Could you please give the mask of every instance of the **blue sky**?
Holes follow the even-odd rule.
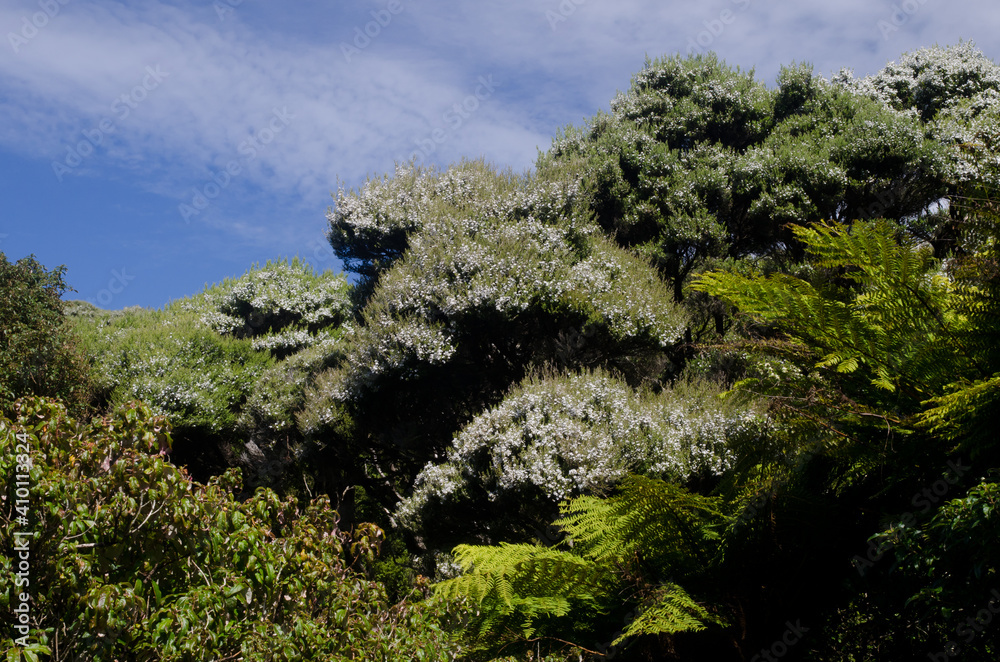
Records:
[[[116,2],[111,0],[3,0],[0,14],[0,136],[0,250],[13,260],[32,253],[49,268],[65,263],[74,295],[108,309],[134,305],[158,307],[275,257],[298,255],[320,268],[341,269],[324,239],[325,213],[338,186],[357,187],[368,176],[391,172],[397,160],[445,165],[467,155],[526,171],[559,127],[578,123],[602,109],[649,57],[706,47],[771,85],[781,65],[805,61],[827,76],[847,67],[860,76],[873,73],[908,50],[972,39],[988,57],[1000,62],[1000,14],[994,0],[818,1],[719,0],[687,3],[634,0],[514,0],[477,2],[397,0],[343,3],[302,0],[292,3],[234,0]]]

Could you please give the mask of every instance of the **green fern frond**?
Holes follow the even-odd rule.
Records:
[[[694,632],[706,630],[706,623],[725,624],[723,621],[712,615],[702,606],[692,599],[690,595],[681,587],[675,584],[665,584],[661,589],[657,600],[650,605],[626,627],[622,634],[613,642],[616,647],[628,638],[641,635],[675,634],[681,632]]]
[[[633,475],[622,482],[619,493],[607,498],[582,496],[561,505],[563,517],[556,522],[569,536],[563,549],[524,544],[501,544],[497,546],[460,545],[453,552],[464,574],[435,585],[436,594],[449,599],[470,599],[479,609],[467,629],[484,649],[496,647],[498,641],[533,637],[543,618],[561,618],[576,613],[595,614],[633,592],[636,578],[653,567],[679,574],[704,572],[714,561],[718,526],[723,520],[720,510],[721,499],[701,496],[664,481]],[[670,633],[703,628],[710,616],[681,588],[670,584],[628,632]]]
[[[460,545],[454,549],[455,558],[464,570],[464,575],[436,584],[435,590],[438,595],[449,599],[470,598],[479,605],[482,618],[471,628],[484,633],[512,617],[518,620],[525,637],[534,633],[534,620],[540,616],[566,616],[570,611],[574,600],[592,605],[611,579],[610,570],[593,561],[565,551],[533,545],[504,543],[498,546]]]
[[[721,520],[720,499],[694,494],[676,485],[642,476],[630,476],[622,482],[619,494],[605,499],[583,496],[561,506],[563,517],[554,523],[567,532],[580,552],[597,561],[604,562],[638,555],[647,559],[661,559],[673,564],[707,557],[710,553],[707,542],[718,537],[712,527]]]
[[[918,425],[931,432],[939,434],[950,441],[964,440],[966,446],[978,444],[980,442],[995,443],[997,434],[996,422],[1000,419],[1000,372],[991,377],[958,387],[951,393],[927,400],[924,404],[927,408],[918,415]]]
[[[958,342],[962,316],[956,308],[953,283],[937,270],[930,249],[899,240],[895,229],[888,222],[855,223],[851,228],[831,223],[792,228],[798,238],[805,243],[814,266],[843,269],[843,277],[857,285],[835,297],[794,276],[780,274],[764,277],[715,272],[703,275],[692,287],[722,299],[748,314],[780,325],[791,337],[822,355],[816,366],[853,374],[864,367],[872,384],[891,393],[903,388],[915,403],[942,388],[967,361],[963,343]]]

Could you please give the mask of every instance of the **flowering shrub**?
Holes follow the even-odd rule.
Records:
[[[246,399],[254,382],[274,361],[269,354],[254,350],[249,340],[222,337],[202,324],[195,313],[185,311],[177,303],[161,311],[129,310],[102,316],[92,321],[79,320],[77,328],[87,346],[96,377],[110,407],[116,407],[132,400],[144,400],[157,414],[173,416],[179,427],[203,429],[213,433],[222,433],[234,429],[239,408]]]
[[[342,275],[316,274],[309,266],[296,260],[273,262],[157,311],[138,309],[78,318],[76,326],[83,338],[108,405],[113,408],[132,400],[143,400],[157,413],[172,417],[178,442],[175,458],[204,478],[236,464],[250,471],[245,477],[250,485],[277,485],[296,461],[301,439],[294,423],[294,413],[304,405],[306,389],[317,372],[337,365],[343,355],[339,325],[350,311],[349,287]]]
[[[305,402],[305,386],[322,370],[338,365],[344,357],[344,343],[340,340],[327,337],[307,348],[297,352],[265,369],[251,386],[247,398],[240,411],[238,423],[241,430],[282,432],[295,430],[294,415]]]
[[[890,63],[876,74],[856,80],[849,71],[841,71],[837,81],[900,111],[916,112],[924,122],[930,122],[943,110],[969,99],[995,99],[1000,89],[1000,66],[988,58],[970,41],[947,47],[935,46],[905,53],[898,62]]]
[[[328,271],[318,275],[309,265],[295,258],[290,263],[284,260],[268,263],[262,268],[253,268],[239,279],[228,280],[206,291],[200,300],[189,302],[188,307],[206,307],[210,310],[201,319],[219,334],[254,338],[254,349],[271,351],[280,358],[329,336],[321,330],[339,325],[350,314],[349,286],[345,278]]]
[[[734,405],[718,398],[718,391],[706,385],[688,385],[656,394],[635,390],[604,371],[526,379],[498,405],[476,417],[456,435],[447,451],[447,463],[428,463],[415,480],[413,494],[401,502],[396,512],[397,522],[416,531],[451,526],[469,531],[471,523],[454,521],[472,499],[486,501],[476,512],[506,511],[502,504],[515,504],[523,512],[536,499],[537,512],[550,512],[559,501],[581,495],[607,492],[628,474],[643,473],[682,482],[695,475],[720,475],[734,460],[729,446],[761,434],[766,424],[752,407]],[[488,528],[492,519],[479,514],[479,525]]]
[[[355,426],[352,438],[366,440],[355,455],[377,451],[381,466],[394,466],[407,484],[423,464],[444,446],[463,420],[494,401],[532,366],[549,363],[607,365],[626,371],[638,381],[653,378],[664,369],[663,352],[682,337],[686,317],[677,310],[668,291],[648,263],[604,238],[591,220],[577,209],[577,184],[539,178],[516,178],[476,162],[463,164],[443,174],[426,173],[413,180],[408,171],[397,173],[401,187],[426,193],[405,197],[408,217],[421,219],[408,230],[406,248],[381,275],[361,314],[361,325],[348,331],[345,359],[340,367],[317,379],[298,422],[305,435],[322,439],[342,417],[331,412],[346,410]],[[365,227],[381,227],[399,216],[390,209],[401,197],[374,198],[394,186],[391,179],[365,189],[363,209],[378,204],[386,206],[384,213],[371,213]],[[559,347],[559,336],[577,330],[573,346]]]
[[[329,228],[328,237],[335,252],[343,261],[345,268],[359,274],[366,279],[373,279],[386,270],[405,253],[412,235],[423,228],[429,221],[447,217],[475,217],[480,215],[495,218],[531,215],[549,221],[572,205],[575,193],[556,181],[546,189],[538,186],[528,178],[508,172],[499,173],[480,160],[461,162],[442,173],[435,169],[408,165],[397,166],[394,176],[368,180],[358,191],[338,190],[335,206],[328,213]]]
[[[874,75],[858,79],[848,71],[842,71],[834,80],[846,88],[874,99],[904,115],[919,117],[927,126],[927,132],[943,144],[951,147],[948,153],[951,181],[970,182],[983,178],[996,165],[994,144],[1000,124],[997,108],[1000,104],[1000,66],[988,58],[970,41],[947,47],[935,46],[904,54],[898,62],[891,63]]]

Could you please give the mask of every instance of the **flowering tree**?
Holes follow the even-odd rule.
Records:
[[[471,537],[483,540],[495,539],[499,531],[505,540],[532,539],[547,525],[560,502],[575,496],[607,493],[629,474],[645,474],[684,483],[699,477],[710,480],[722,474],[732,463],[734,448],[746,443],[763,443],[767,425],[751,405],[720,399],[716,385],[700,383],[685,384],[656,393],[635,390],[604,371],[529,377],[498,405],[476,417],[454,437],[444,464],[428,463],[416,478],[413,495],[401,502],[395,516],[398,523],[444,550]]]
[[[829,82],[800,64],[782,69],[777,89],[769,90],[751,74],[730,67],[711,54],[686,58],[676,56],[650,61],[634,76],[630,88],[613,100],[610,114],[599,114],[582,128],[569,128],[554,140],[551,150],[539,160],[540,169],[576,162],[591,206],[602,228],[614,234],[618,242],[650,256],[673,287],[674,299],[683,300],[690,275],[718,260],[769,257],[781,264],[801,258],[801,246],[784,226],[789,223],[809,223],[832,218],[846,222],[859,217],[905,218],[920,213],[944,194],[947,165],[941,144],[925,138],[920,119],[902,114],[840,82]]]
[[[501,173],[481,162],[466,162],[441,173],[399,170],[393,180],[378,180],[352,196],[342,195],[337,212],[330,216],[332,237],[365,232],[367,237],[392,236],[406,217],[405,247],[389,263],[384,256],[356,268],[362,273],[379,273],[377,284],[360,313],[360,324],[349,331],[345,360],[340,367],[318,376],[299,422],[304,432],[315,439],[339,439],[326,445],[338,466],[365,463],[387,482],[389,506],[425,463],[440,456],[455,431],[474,414],[494,403],[534,366],[602,366],[619,370],[634,383],[656,379],[671,368],[668,353],[683,336],[685,316],[676,308],[667,289],[647,263],[609,241],[579,206],[576,182]]]

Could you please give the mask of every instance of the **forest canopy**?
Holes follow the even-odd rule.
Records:
[[[1000,67],[969,43],[910,52],[871,77],[817,75],[808,64],[790,63],[770,86],[712,54],[651,58],[604,112],[558,132],[530,172],[516,173],[474,158],[441,169],[407,164],[334,195],[326,237],[350,275],[319,272],[297,259],[270,262],[161,309],[104,310],[64,301],[64,271],[0,256],[0,467],[25,484],[33,515],[31,614],[25,638],[2,636],[12,659],[444,660],[829,660],[995,658],[999,652],[985,613],[1000,609],[997,550],[1000,382]],[[0,606],[14,610],[19,597],[14,556],[4,556]],[[7,546],[23,528],[13,491],[0,509]]]

